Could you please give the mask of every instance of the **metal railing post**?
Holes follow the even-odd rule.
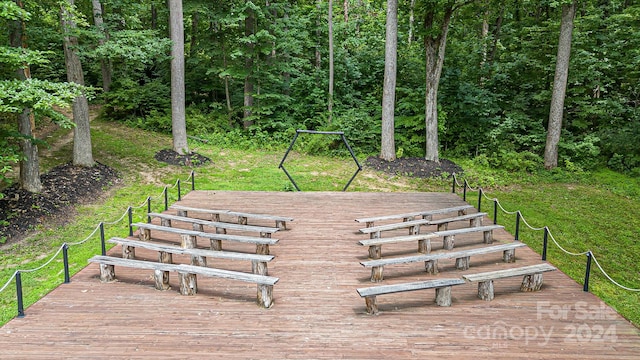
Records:
[[[129,206],[127,212],[128,212],[129,230],[129,236],[133,236],[132,221],[133,223],[132,212],[132,208],[133,207]]]
[[[547,226],[545,226],[544,229],[543,247],[542,256],[542,260],[545,260],[546,262],[547,256],[548,240],[549,230]]]
[[[177,181],[178,198],[178,201],[182,200],[181,199],[181,182],[179,178]]]
[[[107,255],[106,254],[105,234],[104,227],[104,223],[102,222],[101,221],[99,225],[100,229],[101,247],[101,251],[103,256]]]
[[[464,181],[463,200],[466,201],[467,185],[467,181],[466,178]]]
[[[68,254],[68,248],[69,248],[68,244],[64,243],[63,246],[63,256],[64,276],[64,283],[66,284],[70,283],[69,265]]]
[[[591,268],[592,254],[590,250],[586,255],[587,256],[587,260],[585,276],[583,291],[588,293],[589,289],[590,269]]]
[[[494,199],[494,203],[493,220],[494,225],[498,224],[497,223],[498,209],[498,203],[497,199]]]
[[[168,190],[167,186],[165,186],[164,191],[164,210],[167,211],[168,209]]]
[[[151,223],[151,216],[148,214],[151,213],[151,197],[148,197],[147,200],[147,223]]]
[[[519,239],[519,234],[520,220],[521,214],[519,210],[516,213],[515,238],[516,241],[520,240]]]
[[[478,201],[477,211],[480,212],[481,210],[481,204],[483,192],[482,188],[479,188]]]
[[[194,191],[195,189],[195,173],[192,169],[191,174],[191,190]]]
[[[24,310],[23,300],[22,287],[21,275],[20,271],[17,271],[15,277],[16,283],[17,305],[18,309],[18,313],[17,317],[22,319],[25,315]]]
[[[452,185],[452,193],[456,194],[456,176],[454,172],[452,178],[453,178]]]

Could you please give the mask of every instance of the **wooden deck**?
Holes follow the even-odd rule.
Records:
[[[273,235],[281,241],[270,250],[276,257],[269,265],[269,275],[281,278],[274,288],[275,305],[270,309],[261,309],[255,304],[256,285],[218,279],[198,278],[198,295],[188,297],[179,295],[176,275],[171,274],[172,290],[162,292],[154,289],[151,271],[115,268],[119,282],[107,284],[100,283],[98,265],[92,264],[73,277],[70,284],[61,285],[26,311],[26,317],[12,320],[0,329],[0,358],[110,358],[329,359],[497,358],[514,359],[640,359],[640,331],[560,271],[545,273],[542,292],[519,293],[520,277],[495,281],[495,299],[489,303],[477,298],[477,284],[464,284],[452,288],[453,306],[441,308],[434,303],[434,290],[428,290],[379,296],[380,315],[372,316],[365,314],[365,301],[356,294],[356,288],[370,286],[370,270],[358,264],[367,258],[368,249],[356,243],[367,236],[356,232],[364,225],[354,222],[357,218],[462,205],[462,200],[454,194],[440,193],[229,192],[193,191],[178,203],[187,206],[217,208],[295,217],[286,230]],[[435,278],[459,277],[464,274],[539,263],[541,258],[527,247],[516,250],[517,264],[502,263],[500,254],[472,257],[470,270],[455,271],[454,260],[441,262],[439,275],[425,274],[417,263],[386,267],[383,285]],[[416,252],[417,244],[383,245],[382,257]],[[250,264],[211,259],[209,265],[250,272]],[[456,250],[483,245],[471,235],[456,237]],[[253,252],[254,247],[222,242],[225,250]],[[493,232],[497,243],[512,241],[513,236],[502,230]],[[175,235],[154,233],[154,239],[179,242]],[[156,259],[156,253],[137,248],[136,255]],[[115,247],[109,253],[119,256],[120,247]],[[434,241],[434,251],[441,247],[441,241]],[[451,228],[468,225],[457,222]],[[256,225],[274,226],[265,222]]]

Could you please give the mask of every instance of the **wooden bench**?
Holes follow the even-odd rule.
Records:
[[[491,301],[494,297],[493,280],[498,279],[517,276],[524,276],[520,290],[526,292],[537,291],[541,289],[543,281],[542,273],[555,270],[557,269],[548,263],[539,264],[517,268],[472,274],[463,275],[464,279],[470,282],[478,282],[478,297],[487,301]]]
[[[220,221],[220,215],[237,216],[239,225],[240,224],[246,225],[249,218],[260,220],[275,221],[276,227],[282,230],[286,230],[286,223],[294,221],[294,219],[290,217],[279,216],[266,214],[259,214],[242,212],[227,210],[222,210],[206,209],[182,206],[180,205],[172,205],[170,208],[178,211],[178,215],[186,217],[188,212],[193,212],[211,214],[213,221]]]
[[[269,245],[274,245],[278,243],[278,239],[267,237],[258,237],[237,235],[210,233],[171,227],[146,223],[132,223],[131,227],[138,227],[140,240],[147,241],[151,240],[151,230],[162,231],[177,234],[181,236],[183,248],[195,248],[197,237],[210,239],[211,250],[222,251],[222,240],[243,243],[256,244],[256,254],[269,255]]]
[[[377,238],[358,241],[360,245],[369,247],[369,257],[372,259],[380,259],[382,254],[381,251],[381,246],[384,244],[394,243],[411,242],[418,241],[418,253],[430,253],[431,247],[430,239],[437,237],[434,233],[427,233],[424,234],[383,238]]]
[[[364,228],[360,229],[359,232],[365,234],[369,234],[371,239],[380,238],[383,231],[388,231],[409,228],[409,235],[415,235],[420,233],[420,226],[425,225],[429,225],[429,220],[410,220],[412,221],[407,221],[383,225]]]
[[[141,248],[158,251],[158,261],[162,263],[173,263],[172,256],[174,254],[191,256],[191,265],[203,266],[207,266],[206,258],[210,258],[245,261],[251,261],[252,265],[252,273],[262,275],[268,275],[267,263],[274,259],[273,255],[250,254],[224,251],[216,251],[194,248],[183,248],[170,245],[115,237],[108,240],[108,242],[121,245],[122,249],[122,258],[127,259],[135,259],[135,248]]]
[[[248,232],[255,232],[259,233],[261,237],[271,237],[271,235],[279,230],[278,228],[228,223],[204,220],[196,218],[180,216],[162,213],[148,213],[148,217],[156,217],[161,219],[161,224],[164,226],[171,226],[171,221],[178,221],[193,224],[193,229],[196,231],[204,231],[204,226],[215,228],[217,233],[226,234],[228,229],[229,230]]]
[[[501,225],[488,225],[486,226],[481,226],[464,228],[449,230],[439,231],[433,232],[439,237],[443,237],[443,247],[445,250],[449,250],[453,249],[454,245],[455,236],[457,235],[478,232],[483,232],[483,242],[490,245],[493,241],[493,231],[495,230],[505,228]]]
[[[458,270],[467,270],[469,267],[469,260],[471,256],[488,254],[496,252],[503,252],[503,261],[508,263],[515,262],[515,249],[521,247],[527,246],[520,242],[512,242],[512,243],[486,247],[482,247],[453,252],[444,252],[421,255],[363,261],[359,263],[367,268],[371,268],[371,282],[379,282],[383,280],[383,270],[385,265],[403,264],[417,262],[424,262],[426,272],[430,274],[438,274],[438,260],[443,259],[456,259],[455,265]]]
[[[433,215],[444,214],[451,212],[456,212],[460,215],[464,215],[468,209],[473,208],[473,206],[466,204],[468,205],[464,205],[453,207],[443,208],[431,210],[421,211],[412,212],[400,214],[395,214],[383,216],[365,218],[355,219],[355,221],[361,223],[365,223],[367,227],[373,227],[376,220],[377,221],[397,220],[401,219],[404,221],[409,221],[413,220],[417,217],[428,220],[431,220]]]
[[[358,294],[365,299],[367,313],[373,315],[378,313],[377,299],[375,298],[379,295],[402,292],[429,289],[435,288],[436,292],[435,301],[438,306],[450,306],[452,302],[451,299],[451,286],[460,285],[465,283],[462,279],[456,278],[451,279],[440,279],[425,281],[387,285],[364,288],[357,289]]]
[[[180,284],[180,293],[183,295],[193,295],[197,293],[197,275],[242,281],[257,284],[257,301],[260,307],[268,308],[272,306],[273,302],[273,286],[277,283],[279,279],[274,277],[212,268],[208,267],[188,265],[184,264],[171,264],[128,259],[106,256],[94,256],[87,261],[100,264],[100,278],[102,282],[110,282],[115,281],[115,270],[114,266],[121,266],[139,269],[154,270],[155,287],[160,290],[164,290],[169,289],[168,276],[165,277],[165,272],[173,271],[178,273]]]
[[[480,212],[478,213],[474,213],[447,218],[433,220],[430,220],[429,225],[437,225],[437,230],[439,231],[448,230],[448,224],[452,222],[460,221],[464,221],[469,220],[469,226],[472,227],[482,226],[482,219],[487,213]]]

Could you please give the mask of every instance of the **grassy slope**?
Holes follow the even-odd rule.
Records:
[[[529,224],[535,227],[549,226],[556,240],[569,251],[582,252],[590,249],[609,274],[624,285],[640,289],[640,266],[637,261],[640,248],[635,237],[640,226],[640,219],[633,215],[640,212],[640,183],[613,173],[603,172],[584,180],[576,181],[569,184],[534,180],[513,186],[486,190],[489,198],[497,197],[508,211],[520,210]],[[158,150],[171,147],[171,138],[124,127],[122,125],[97,121],[93,125],[94,158],[120,171],[124,179],[123,184],[93,204],[78,206],[75,218],[66,225],[54,225],[41,229],[27,240],[0,250],[0,288],[17,269],[33,269],[48,261],[64,242],[77,242],[87,238],[101,221],[105,222],[106,237],[127,235],[126,219],[110,224],[123,215],[128,206],[134,206],[134,221],[142,220],[146,209],[144,205],[147,196],[152,196],[153,211],[162,210],[162,191],[165,185],[170,185],[169,202],[175,201],[178,196],[174,187],[176,179],[186,180],[190,169],[167,166],[154,160],[153,156]],[[273,151],[246,151],[191,142],[191,149],[212,159],[212,163],[196,170],[196,189],[284,191],[293,188],[285,174],[277,168],[285,149]],[[340,191],[356,169],[352,159],[340,159],[292,153],[285,165],[303,191]],[[388,175],[365,170],[352,183],[349,191],[450,191],[450,184],[432,180],[428,181]],[[590,289],[636,324],[640,324],[640,294],[619,289],[604,278],[594,264]],[[45,268],[36,272],[22,274],[26,307],[36,301],[63,281],[61,254]],[[556,246],[550,245],[547,259],[581,283],[584,276],[585,256],[565,256]],[[69,251],[72,274],[86,265],[86,259],[100,251],[99,236],[94,233],[84,245],[72,245]],[[11,283],[0,295],[0,325],[16,315],[15,285]],[[45,169],[70,160],[70,144],[55,152],[42,164]],[[541,249],[542,233],[526,229],[522,224],[521,239],[537,251]],[[514,232],[514,216],[499,213],[499,222]],[[469,192],[468,201],[477,206],[477,193]],[[518,175],[502,176],[502,180],[494,183],[508,183]],[[492,210],[492,201],[483,200],[483,211]]]

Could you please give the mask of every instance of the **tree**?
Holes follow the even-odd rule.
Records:
[[[253,67],[253,60],[255,44],[254,40],[248,40],[246,44],[245,65],[245,71],[246,73],[244,81],[244,100],[243,123],[245,129],[250,127],[253,123],[252,117],[252,110],[254,103],[254,84],[252,75]],[[256,22],[254,9],[247,4],[248,6],[246,10],[247,14],[245,20],[245,38],[252,38],[255,34],[255,24]]]
[[[92,0],[92,4],[94,23],[95,26],[100,35],[100,37],[98,41],[99,45],[103,45],[108,38],[108,33],[105,28],[103,16],[103,8],[100,0]],[[112,83],[112,78],[111,63],[109,59],[103,59],[100,59],[101,65],[102,80],[103,86],[103,90],[105,93],[109,91]]]
[[[448,32],[450,23],[454,12],[460,8],[473,2],[473,0],[468,0],[459,2],[455,1],[448,1],[443,6],[439,6],[439,3],[430,1],[424,15],[424,27],[425,31],[424,42],[426,71],[425,112],[426,144],[425,159],[431,161],[439,162],[438,118],[437,101],[438,88],[443,66]]]
[[[182,0],[169,0],[170,24],[170,36],[172,41],[171,78],[171,105],[173,145],[173,150],[182,155],[189,154],[189,150],[187,141],[185,103],[185,82],[184,53],[184,26],[183,17]]]
[[[74,101],[72,106],[74,123],[73,165],[80,166],[90,167],[94,165],[91,140],[89,114],[88,100],[85,94],[80,94]],[[72,11],[75,7],[74,0],[67,0],[67,3],[61,6],[61,23],[64,36],[63,43],[63,47],[68,81],[84,87],[84,76],[81,62],[77,52],[78,42],[75,32],[77,28]]]
[[[397,17],[398,5],[398,0],[387,0],[386,25],[385,58],[385,63],[382,104],[382,118],[381,149],[380,158],[387,161],[392,161],[396,159],[394,130],[395,97],[396,83],[397,63],[398,21]]]
[[[557,167],[558,159],[558,146],[560,139],[564,109],[564,105],[569,67],[572,40],[573,26],[573,22],[576,10],[576,0],[563,5],[557,54],[556,64],[548,126],[547,137],[545,148],[544,165],[546,169],[551,169]]]
[[[334,46],[333,23],[333,0],[329,0],[328,9],[328,23],[329,45],[329,87],[328,92],[329,96],[328,101],[328,111],[329,115],[328,119],[329,125],[332,121],[333,112],[334,94]]]

